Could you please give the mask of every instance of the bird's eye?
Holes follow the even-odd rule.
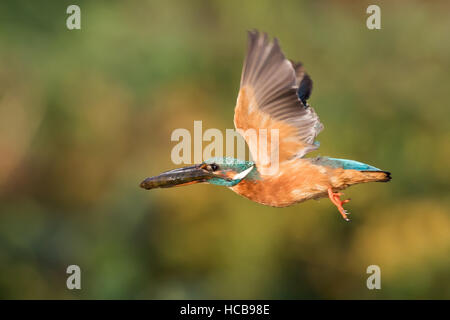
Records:
[[[219,166],[217,164],[213,163],[214,164],[203,164],[201,167],[201,168],[210,172],[213,172],[219,170]]]
[[[218,170],[219,169],[218,165],[214,164],[211,164],[209,165],[205,168],[209,171],[213,172]]]

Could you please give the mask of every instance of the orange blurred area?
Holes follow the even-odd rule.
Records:
[[[186,2],[126,1],[77,1],[81,9],[81,30],[66,30],[68,1],[1,1],[0,10],[0,299],[84,299],[128,298],[137,299],[361,299],[450,299],[450,249],[449,84],[450,80],[449,3],[442,1],[357,1],[207,1],[198,0]],[[319,135],[320,149],[312,154],[358,160],[392,172],[391,183],[358,185],[347,190],[352,223],[345,223],[329,200],[310,201],[281,210],[253,203],[223,187],[203,184],[180,188],[146,191],[138,187],[142,179],[175,167],[170,158],[174,145],[170,134],[177,128],[193,129],[194,120],[202,120],[203,128],[233,129],[233,112],[238,92],[241,68],[247,46],[246,30],[256,28],[278,38],[287,57],[302,61],[315,84],[310,100],[326,129]],[[82,270],[82,290],[66,289],[66,267],[76,263]],[[367,5],[379,4],[382,14],[382,30],[366,29]],[[381,269],[382,290],[367,290],[367,266],[378,265]]]

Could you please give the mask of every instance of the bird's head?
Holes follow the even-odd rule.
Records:
[[[176,169],[170,171],[164,172],[159,175],[145,179],[140,185],[143,189],[164,188],[187,185],[204,182],[217,185],[231,187],[236,185],[245,179],[250,179],[254,180],[259,178],[257,170],[253,162],[226,157],[221,158],[212,158],[200,164]]]

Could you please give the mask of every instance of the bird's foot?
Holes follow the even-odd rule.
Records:
[[[350,219],[346,216],[350,214],[348,211],[343,208],[343,204],[347,203],[351,200],[350,199],[342,200],[339,198],[344,194],[342,193],[334,193],[332,190],[332,188],[328,188],[328,194],[331,201],[338,209],[343,218],[347,221],[350,221]]]

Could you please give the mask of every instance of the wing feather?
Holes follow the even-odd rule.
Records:
[[[270,142],[270,129],[277,129],[279,137],[279,162],[295,157],[303,157],[306,153],[319,148],[314,142],[316,137],[323,127],[316,113],[306,102],[310,95],[312,88],[312,81],[305,71],[301,63],[294,63],[285,58],[276,38],[270,42],[267,34],[251,31],[249,33],[248,52],[244,63],[239,94],[236,107],[234,120],[236,129],[244,131],[250,129],[257,130],[268,129],[269,151],[272,146]],[[254,159],[258,159],[257,148],[257,142],[244,136]],[[271,150],[269,156],[273,155]]]

